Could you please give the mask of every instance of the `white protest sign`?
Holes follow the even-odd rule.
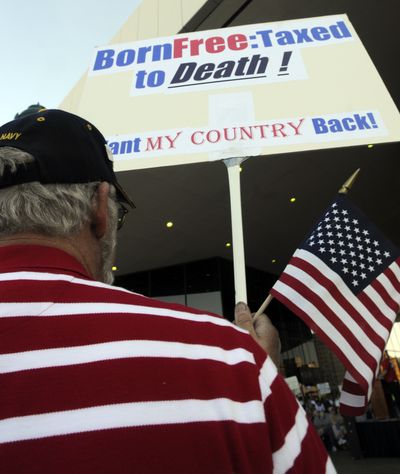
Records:
[[[319,391],[320,395],[324,395],[329,394],[331,393],[330,384],[327,382],[323,382],[325,383],[319,383],[318,382],[317,387]]]
[[[69,104],[66,109],[92,120],[105,135],[114,154],[116,170],[122,170],[192,163],[220,159],[366,144],[400,140],[400,115],[346,14],[211,30],[96,48],[87,75],[81,86],[80,99]]]
[[[301,388],[298,380],[296,376],[293,376],[285,378],[285,380],[292,392],[296,395],[301,396],[302,394]]]

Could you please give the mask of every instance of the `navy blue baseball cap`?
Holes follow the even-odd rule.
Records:
[[[0,127],[0,147],[13,147],[32,154],[35,160],[17,168],[17,172],[6,171],[0,178],[0,189],[24,183],[37,181],[43,184],[74,184],[101,181],[109,182],[115,186],[118,200],[122,201],[135,208],[133,202],[117,180],[113,168],[113,160],[111,151],[107,145],[105,138],[92,123],[76,115],[61,110],[51,109],[44,109],[36,113],[20,117]]]

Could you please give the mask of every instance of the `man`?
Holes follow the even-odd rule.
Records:
[[[265,318],[253,322],[246,304],[236,305],[236,327],[221,317],[175,304],[167,304],[109,285],[117,230],[131,201],[117,182],[104,138],[92,124],[77,116],[56,110],[47,110],[12,121],[0,128],[0,464],[4,473],[204,473],[335,472],[315,432],[262,345],[277,344]]]

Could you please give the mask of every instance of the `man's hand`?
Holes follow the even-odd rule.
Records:
[[[240,302],[235,305],[235,324],[239,327],[248,331],[254,339],[270,356],[277,367],[279,367],[279,363],[281,346],[279,335],[277,329],[272,324],[268,317],[264,314],[259,315],[257,318],[253,318],[249,308],[245,303]]]

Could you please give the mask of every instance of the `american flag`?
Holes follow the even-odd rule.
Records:
[[[336,354],[346,368],[340,401],[340,410],[343,415],[356,416],[364,413],[371,395],[373,384],[379,370],[380,361],[400,304],[400,250],[384,237],[381,233],[345,195],[339,194],[312,231],[296,251],[279,279],[271,290],[271,294],[287,306],[309,326]]]

